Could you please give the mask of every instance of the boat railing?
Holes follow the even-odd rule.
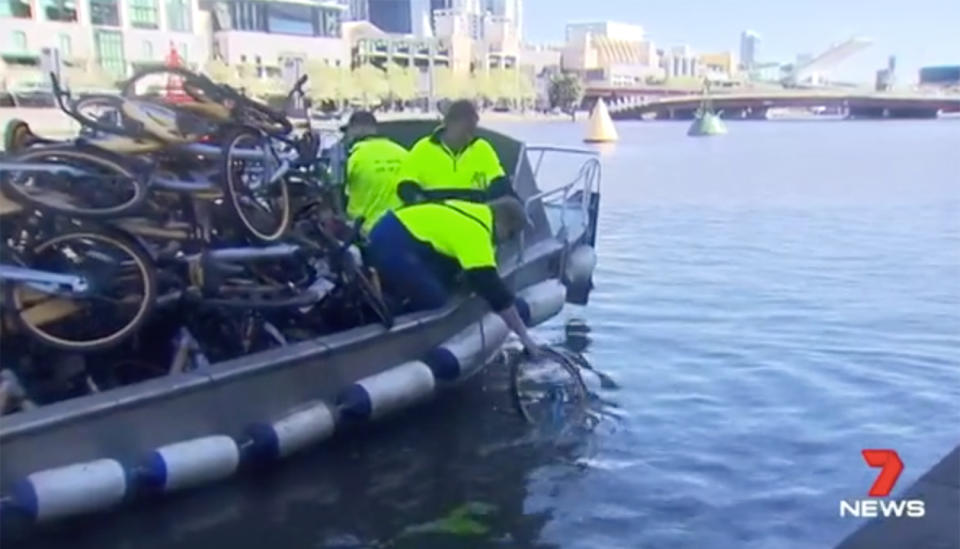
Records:
[[[567,213],[571,210],[580,210],[580,221],[585,224],[589,222],[591,196],[594,192],[599,191],[601,178],[601,168],[598,151],[593,150],[569,147],[542,145],[525,145],[521,151],[521,160],[525,154],[528,160],[533,160],[532,167],[534,181],[539,185],[538,175],[544,160],[549,154],[580,155],[586,157],[573,180],[561,186],[540,192],[529,197],[524,202],[524,210],[529,220],[531,218],[532,208],[535,204],[540,204],[545,208],[549,206],[559,206],[560,214],[558,231],[554,236],[567,234]],[[520,233],[520,259],[523,260],[523,255],[526,248],[525,235]],[[579,189],[579,203],[570,204],[571,198],[575,197]],[[516,180],[523,162],[518,162],[514,175]]]

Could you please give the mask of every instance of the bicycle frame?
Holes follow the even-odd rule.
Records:
[[[9,162],[0,161],[0,173],[8,171],[17,171],[40,172],[54,174],[59,174],[74,177],[94,177],[97,175],[90,172],[67,165],[61,164],[27,163]]]
[[[60,274],[22,267],[9,265],[0,265],[0,280],[25,283],[31,288],[47,294],[61,294],[65,293],[84,294],[91,289],[88,283],[82,276]]]

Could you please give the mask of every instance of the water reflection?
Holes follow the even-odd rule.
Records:
[[[565,337],[564,346],[568,349],[576,353],[584,353],[590,345],[592,341],[589,335],[591,330],[585,319],[579,318],[572,318],[565,324]]]

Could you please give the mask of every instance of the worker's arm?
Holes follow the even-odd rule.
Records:
[[[514,304],[515,300],[514,296],[501,279],[495,267],[482,267],[465,271],[466,278],[472,289],[487,301],[493,311],[497,313],[511,330],[518,336],[526,351],[535,356],[539,354],[538,346],[530,336]]]
[[[353,220],[360,218],[363,214],[362,205],[355,195],[357,192],[356,186],[358,182],[359,172],[359,165],[360,159],[358,154],[355,152],[350,154],[347,160],[347,165],[345,183],[343,187],[345,204],[345,210],[348,217]]]
[[[511,196],[519,199],[512,185],[512,181],[506,173],[500,161],[498,154],[491,144],[485,140],[480,140],[474,145],[480,148],[481,152],[480,161],[482,168],[484,178],[487,182],[486,195],[483,200],[491,200],[506,196]]]

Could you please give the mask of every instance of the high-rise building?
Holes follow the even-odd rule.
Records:
[[[413,22],[411,10],[411,0],[368,0],[368,20],[379,28],[389,33],[400,34],[411,34],[413,31]]]
[[[522,0],[485,0],[485,5],[482,6],[484,10],[495,16],[501,17],[511,22],[518,36],[522,36]]]
[[[599,21],[597,22],[573,23],[566,25],[566,39],[568,43],[574,41],[581,40],[588,34],[594,36],[600,36],[615,40],[638,41],[644,40],[644,34],[643,27],[639,25],[609,21]]]
[[[413,34],[417,36],[427,36],[432,34],[431,29],[425,28],[425,22],[429,20],[431,9],[431,0],[340,0],[340,3],[348,5],[348,19],[354,21],[369,21],[385,32],[396,34]]]
[[[346,20],[357,20],[355,21],[366,20],[369,18],[368,0],[339,0],[339,3],[347,7],[346,16]]]
[[[171,50],[176,50],[178,57],[189,67],[206,62],[212,41],[207,30],[210,26],[209,15],[201,9],[199,0],[180,0],[141,2],[130,0],[110,0],[79,2],[70,0],[53,2],[20,1],[0,2],[0,41],[6,67],[0,70],[0,87],[17,85],[20,80],[37,82],[46,80],[41,52],[57,50],[63,64],[71,73],[91,76],[100,71],[105,78],[120,79],[141,68],[162,63]]]
[[[754,31],[746,30],[741,33],[740,44],[740,61],[743,68],[747,71],[757,63],[758,46],[760,41],[760,35]]]

